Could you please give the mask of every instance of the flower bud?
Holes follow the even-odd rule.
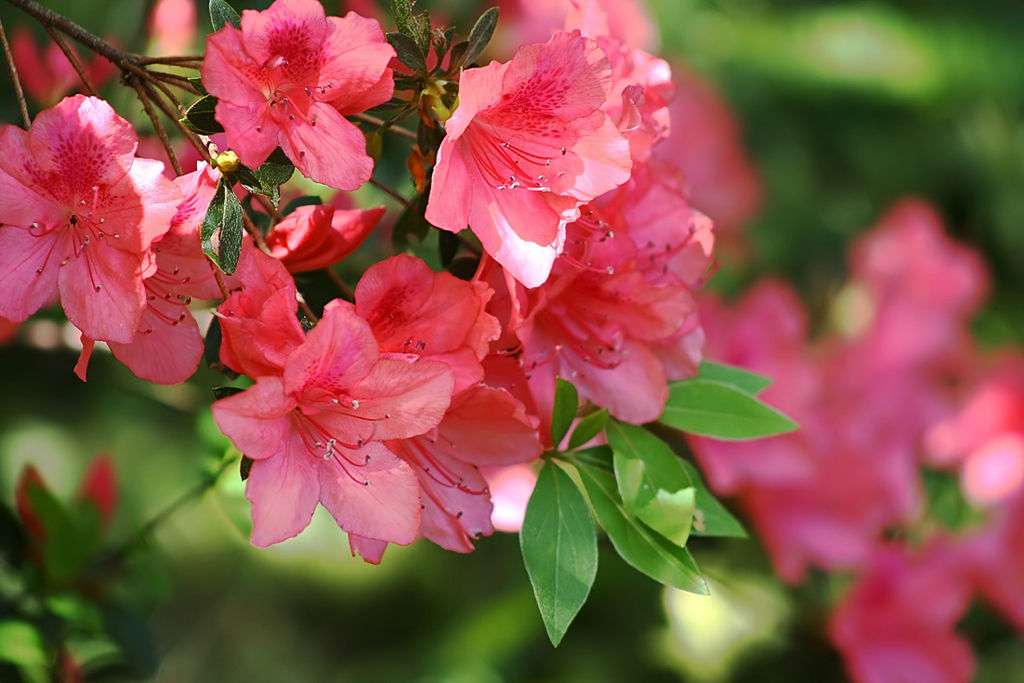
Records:
[[[215,158],[215,162],[218,169],[223,173],[231,173],[237,171],[241,165],[238,155],[233,150],[228,150],[218,154]]]

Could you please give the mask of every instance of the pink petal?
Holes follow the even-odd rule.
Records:
[[[203,353],[203,340],[194,317],[180,306],[160,301],[154,301],[149,303],[142,317],[138,332],[130,343],[124,344],[108,341],[111,352],[139,378],[159,384],[178,384],[190,378],[198,369]],[[178,318],[183,312],[187,315],[182,319]]]
[[[317,462],[307,451],[301,438],[296,433],[289,433],[280,451],[271,457],[254,461],[246,484],[246,496],[252,504],[253,527],[251,541],[255,546],[266,547],[295,536],[308,526],[321,495]]]
[[[438,449],[449,456],[474,465],[485,466],[509,465],[536,459],[540,455],[542,447],[537,434],[537,419],[527,415],[522,404],[505,390],[479,385],[457,397],[439,426],[436,440]]]
[[[207,37],[207,48],[202,70],[202,81],[205,88],[210,94],[218,98],[220,103],[227,102],[243,107],[247,105],[265,105],[266,99],[251,75],[259,66],[248,53],[242,41],[242,32],[230,25],[225,25],[222,29]],[[218,120],[222,122],[218,111]]]
[[[585,363],[571,353],[564,354],[565,366],[559,373],[571,378],[583,398],[608,409],[611,414],[618,419],[635,424],[643,424],[657,420],[663,411],[668,394],[667,381],[663,369],[656,356],[643,344],[627,341],[623,345],[623,361],[613,368],[607,369]]]
[[[361,186],[369,179],[373,169],[373,161],[366,153],[365,137],[359,129],[328,104],[315,103],[309,108],[308,121],[315,121],[315,126],[305,120],[296,119],[286,127],[280,139],[282,149],[300,171],[310,179],[341,190],[353,190]]]
[[[368,563],[376,565],[379,564],[388,545],[386,541],[368,538],[354,534],[348,534],[348,538],[352,555],[353,557],[360,556]]]
[[[241,17],[241,27],[242,41],[247,51],[258,64],[265,65],[277,59],[282,60],[290,75],[299,75],[318,66],[322,46],[329,30],[323,7],[317,0],[275,0],[266,11],[244,10]]]
[[[0,224],[29,228],[34,222],[47,227],[62,224],[66,219],[65,211],[55,203],[46,186],[41,186],[33,176],[34,162],[33,154],[29,147],[29,134],[16,126],[6,125],[0,128],[0,148],[5,151],[0,157]]]
[[[0,297],[0,317],[16,322],[24,320],[44,305],[55,299],[60,264],[70,250],[70,246],[57,230],[40,237],[32,237],[27,230],[11,226],[0,226],[0,288],[5,294]]]
[[[329,306],[318,324],[307,334],[305,342],[292,353],[285,366],[284,377],[285,387],[289,393],[296,393],[312,386],[331,393],[339,393],[347,390],[366,376],[377,361],[378,355],[377,344],[367,324],[348,306]]]
[[[420,514],[420,500],[417,480],[410,467],[381,444],[372,443],[359,450],[336,454],[332,460],[322,460],[319,466],[320,500],[342,529],[349,533],[404,545],[414,541],[419,530]],[[353,462],[367,464],[356,467]]]
[[[81,333],[80,338],[82,345],[81,352],[75,366],[74,371],[75,375],[83,382],[87,381],[87,370],[95,345],[95,341]]]
[[[493,527],[490,520],[492,508],[485,479],[475,467],[435,452],[432,453],[432,462],[418,461],[415,471],[421,487],[423,505],[421,526],[423,535],[443,548],[456,552],[467,553],[473,550],[473,540],[479,536],[487,536],[493,533]],[[429,451],[431,446],[424,443],[424,450]],[[417,439],[417,444],[423,444],[422,439]]]
[[[387,101],[391,97],[393,86],[392,78],[383,79],[395,54],[394,50],[386,40],[379,24],[376,20],[363,17],[352,11],[341,17],[329,17],[330,29],[324,45],[323,63],[320,68],[318,86],[325,88],[323,94],[317,93],[317,99],[331,103],[344,114],[357,113]]]
[[[77,257],[73,257],[59,270],[58,283],[62,305],[69,320],[85,334],[94,339],[125,343],[131,341],[139,324],[147,300],[143,282],[145,276],[143,260],[137,256],[112,247],[101,241],[95,241]]]
[[[216,117],[225,129],[225,134],[228,146],[238,154],[243,163],[254,168],[262,165],[278,145],[280,128],[267,109],[264,101],[239,105],[226,101],[219,101],[216,107]]]
[[[381,358],[373,367],[368,375],[350,390],[349,394],[360,403],[359,416],[374,419],[372,438],[381,440],[406,438],[424,433],[438,424],[449,405],[453,386],[453,377],[448,367],[442,363],[423,361],[412,363]]]
[[[282,444],[293,429],[287,415],[296,405],[284,392],[282,380],[276,377],[261,377],[253,386],[246,390],[215,402],[212,407],[213,416],[219,427],[246,456],[258,460],[281,456]]]
[[[109,189],[97,214],[120,237],[108,239],[108,244],[127,250],[139,252],[149,248],[151,244],[167,232],[183,198],[177,186],[163,174],[163,163],[155,160],[137,158],[123,180]]]

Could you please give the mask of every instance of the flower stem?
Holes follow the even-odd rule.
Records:
[[[10,48],[6,33],[4,29],[2,21],[0,21],[0,43],[9,67],[10,73],[23,122],[26,129],[30,127],[31,123],[24,94],[17,69]]]
[[[352,117],[378,127],[384,130],[414,141],[418,139],[416,133],[400,127],[393,125],[389,122],[377,117],[368,114],[358,113]]]

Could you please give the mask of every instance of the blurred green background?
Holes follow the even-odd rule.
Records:
[[[269,550],[250,548],[238,527],[247,510],[232,472],[219,491],[170,521],[158,534],[160,551],[150,586],[160,599],[151,621],[162,660],[157,681],[640,681],[718,680],[759,681],[844,681],[840,661],[821,634],[827,606],[840,586],[820,575],[798,589],[780,585],[755,541],[697,540],[692,551],[716,582],[711,599],[669,593],[625,566],[602,541],[602,564],[592,597],[558,650],[551,650],[534,605],[514,535],[482,539],[475,554],[460,557],[427,544],[389,549],[380,568],[351,559],[341,533],[321,515],[303,536]],[[990,346],[1024,342],[1024,4],[1020,0],[849,2],[797,0],[650,0],[665,55],[684,61],[718,85],[742,124],[747,148],[764,181],[764,207],[748,228],[750,259],[743,264],[724,262],[716,286],[735,293],[762,274],[779,274],[796,283],[812,311],[820,315],[844,279],[846,246],[896,198],[915,193],[940,205],[955,235],[983,252],[994,274],[994,294],[976,326],[981,340]],[[95,356],[86,385],[71,374],[76,355],[62,343],[60,327],[42,322],[29,343],[0,346],[0,493],[9,501],[21,465],[34,461],[57,490],[69,493],[92,454],[111,453],[121,476],[122,504],[112,536],[123,537],[196,480],[204,463],[225,448],[208,417],[209,389],[223,380],[206,369],[185,386],[166,388],[142,383],[104,353]],[[132,49],[143,49],[146,3],[140,0],[48,0],[44,3]],[[982,681],[1008,681],[1024,662],[1019,642],[987,615],[974,613],[964,625],[976,646]],[[465,27],[482,5],[468,0],[433,2]],[[141,123],[136,103],[117,85],[106,89],[118,110]],[[18,121],[5,71],[0,110],[4,122]],[[0,1],[0,16],[10,32],[25,19]],[[200,7],[201,33],[208,20]]]

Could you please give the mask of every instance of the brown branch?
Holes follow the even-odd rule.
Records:
[[[64,16],[56,13],[32,0],[5,0],[10,4],[26,12],[45,26],[56,28],[66,35],[87,46],[95,52],[105,57],[113,63],[123,68],[127,65],[137,66],[137,59],[130,54],[115,47]]]
[[[9,67],[10,73],[24,126],[27,130],[31,125],[31,120],[29,116],[27,105],[17,69],[10,48],[6,33],[4,29],[2,21],[0,21],[0,43]]]
[[[389,186],[371,177],[368,182],[373,186],[381,190],[404,207],[408,207],[411,203],[405,197]]]
[[[138,63],[146,65],[150,64],[171,65],[175,65],[191,63],[202,63],[205,58],[201,55],[195,56],[167,56],[141,57]]]
[[[146,92],[140,84],[135,80],[131,80],[130,84],[136,91],[145,111],[153,126],[157,135],[165,149],[176,175],[179,176],[183,175],[183,171],[179,161],[164,127],[153,108],[149,98]]]
[[[94,96],[98,93],[90,81],[78,56],[73,51],[61,35],[50,26],[44,27],[48,34],[61,50],[70,63],[77,74],[87,94]]]
[[[197,136],[180,121],[173,108],[157,96],[156,92],[151,88],[149,82],[144,82],[140,84],[146,91],[150,98],[164,113],[182,133],[185,137],[200,153],[202,159],[212,166],[216,166],[214,161],[207,148]],[[178,102],[172,98],[172,102]]]
[[[377,126],[382,129],[393,133],[414,141],[418,140],[417,134],[404,128],[393,125],[389,122],[368,114],[359,113],[352,115],[355,119]]]

